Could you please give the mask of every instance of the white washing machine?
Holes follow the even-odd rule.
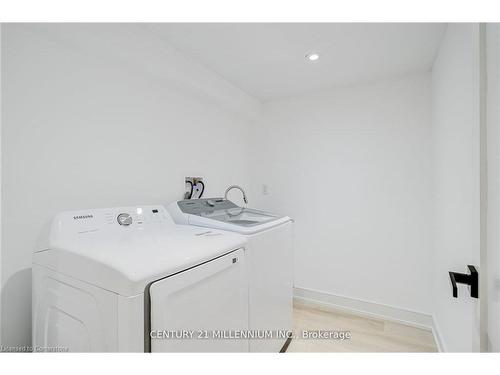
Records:
[[[240,207],[225,198],[211,198],[207,199],[184,200],[173,202],[168,206],[168,210],[176,223],[185,224],[234,232],[244,235],[247,239],[246,250],[249,281],[249,328],[252,332],[257,331],[262,332],[250,340],[250,352],[278,352],[286,349],[290,341],[287,336],[292,330],[293,296],[293,222],[291,218],[286,216],[280,216],[257,210]],[[265,334],[272,332],[270,337],[260,338]]]
[[[248,340],[222,335],[228,331],[246,331],[248,327],[248,285],[244,237],[237,234],[176,225],[163,206],[141,206],[86,210],[61,213],[55,217],[42,247],[33,254],[33,346],[39,351],[59,349],[80,352],[244,352],[249,350]]]

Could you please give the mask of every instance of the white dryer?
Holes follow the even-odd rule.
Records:
[[[65,350],[83,352],[213,352],[248,351],[248,339],[220,339],[226,331],[246,331],[248,327],[248,285],[246,269],[245,238],[236,234],[175,225],[163,206],[140,206],[63,212],[55,217],[42,247],[33,254],[33,345],[36,350]]]
[[[176,223],[185,224],[234,232],[244,235],[247,239],[246,250],[249,281],[249,328],[251,332],[258,332],[250,342],[250,352],[276,352],[285,350],[290,341],[288,337],[292,330],[293,298],[293,220],[287,216],[281,216],[258,210],[240,207],[225,198],[211,198],[207,199],[181,200],[171,203],[167,208]]]

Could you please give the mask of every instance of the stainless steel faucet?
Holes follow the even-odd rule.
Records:
[[[248,204],[248,202],[246,194],[242,187],[241,187],[237,185],[232,185],[228,187],[225,192],[225,198],[227,201],[227,196],[230,190],[235,189],[239,189],[242,193],[245,204]]]

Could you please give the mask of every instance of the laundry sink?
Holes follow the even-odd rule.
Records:
[[[292,220],[289,217],[276,215],[263,211],[245,207],[241,207],[226,199],[221,197],[210,198],[190,199],[174,202],[168,207],[176,222],[216,229],[226,230],[248,235],[264,231]]]

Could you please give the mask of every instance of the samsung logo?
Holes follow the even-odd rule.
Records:
[[[86,219],[90,219],[94,217],[93,216],[92,214],[87,214],[89,215],[83,215],[73,216],[74,220]]]

